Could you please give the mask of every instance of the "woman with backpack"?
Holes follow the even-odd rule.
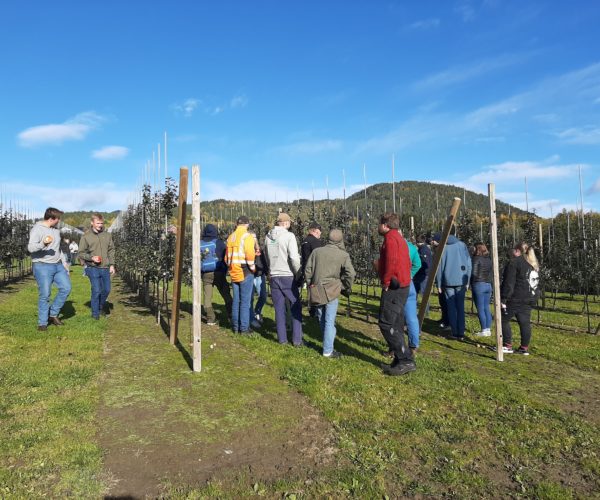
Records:
[[[503,343],[503,352],[529,355],[529,346],[531,338],[531,324],[530,320],[532,307],[537,301],[539,294],[539,265],[533,248],[525,242],[521,242],[512,249],[512,257],[504,269],[501,287],[502,325]],[[515,316],[519,325],[521,336],[521,345],[517,350],[513,350],[512,343],[512,335],[510,320]]]
[[[484,243],[477,243],[474,252],[472,259],[472,267],[471,284],[473,299],[476,307],[481,328],[480,332],[474,334],[477,336],[484,337],[491,336],[492,315],[490,309],[490,302],[492,291],[492,279],[493,273],[492,264],[487,247]]]

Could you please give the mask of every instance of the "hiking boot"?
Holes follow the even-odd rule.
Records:
[[[389,367],[385,367],[383,370],[386,375],[397,376],[405,374],[416,370],[416,364],[413,362],[404,362],[402,363],[396,363],[395,366],[393,362]]]
[[[519,354],[521,355],[528,356],[529,354],[529,352],[528,347],[521,346],[516,350],[514,352],[515,354]]]
[[[65,324],[57,317],[55,317],[49,316],[48,320],[49,324],[51,324],[55,326],[62,326]]]
[[[37,328],[38,331],[42,332],[46,332],[47,330],[47,326],[45,325],[39,325]]]
[[[323,354],[323,358],[324,357],[331,359],[338,359],[342,357],[342,354],[339,352],[334,350],[329,354]]]

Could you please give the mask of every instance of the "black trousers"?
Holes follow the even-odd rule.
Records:
[[[413,358],[412,353],[405,343],[404,336],[404,309],[409,293],[409,286],[403,288],[382,290],[381,297],[379,315],[379,327],[390,349],[394,354],[395,362],[404,363],[412,362]]]
[[[531,339],[531,314],[532,308],[530,304],[522,303],[513,303],[509,302],[506,309],[502,315],[502,326],[503,344],[512,344],[512,333],[510,321],[515,316],[519,325],[521,336],[521,345],[527,347],[528,347]]]

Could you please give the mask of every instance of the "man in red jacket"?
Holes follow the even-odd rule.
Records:
[[[411,350],[406,346],[404,338],[404,307],[408,297],[411,280],[411,263],[407,243],[398,231],[399,225],[399,216],[394,213],[386,213],[381,216],[378,231],[384,238],[380,251],[380,259],[374,262],[379,273],[382,288],[379,315],[379,327],[390,349],[394,354],[394,359],[391,365],[384,365],[384,373],[391,375],[401,375],[415,370],[416,367]]]

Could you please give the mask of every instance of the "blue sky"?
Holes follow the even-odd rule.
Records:
[[[0,182],[3,199],[16,199],[38,211],[51,204],[67,210],[122,209],[161,145],[161,175],[164,171],[164,132],[168,134],[169,174],[182,165],[202,165],[202,199],[224,198],[280,200],[310,196],[313,182],[317,197],[324,196],[326,181],[333,196],[341,194],[343,170],[349,193],[363,186],[363,164],[369,184],[391,180],[391,159],[394,154],[396,179],[448,182],[483,192],[494,181],[500,199],[525,207],[524,178],[528,178],[530,205],[544,215],[577,205],[579,193],[578,168],[582,169],[585,209],[600,210],[600,3],[588,0],[562,1],[446,0],[422,2],[395,1],[326,1],[120,2],[6,1],[0,14],[0,146],[2,153]]]

